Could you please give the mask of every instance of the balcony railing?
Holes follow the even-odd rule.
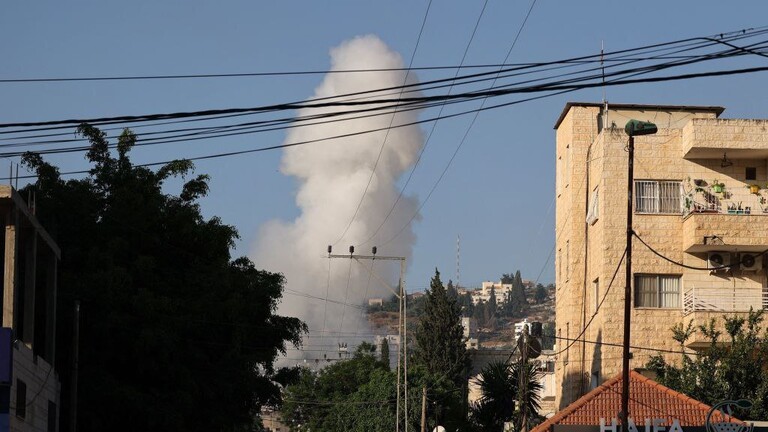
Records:
[[[728,289],[711,287],[690,287],[685,290],[683,297],[683,307],[684,315],[699,311],[720,312],[747,312],[751,309],[755,310],[764,309],[768,310],[768,288],[732,288]]]
[[[708,189],[698,187],[689,191],[684,191],[681,202],[683,217],[687,216],[692,213],[701,213],[734,214],[738,215],[747,214],[768,214],[768,200],[762,193],[754,194],[749,191],[744,185],[738,185],[719,193],[715,193]]]

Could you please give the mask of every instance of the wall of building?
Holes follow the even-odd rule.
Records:
[[[38,356],[34,356],[31,349],[20,343],[16,343],[13,352],[13,379],[10,391],[11,400],[10,405],[10,432],[46,432],[57,428],[49,429],[49,420],[53,420],[55,424],[58,424],[60,402],[59,398],[60,388],[57,372],[44,360]],[[17,399],[17,391],[20,379],[26,386],[26,412],[23,418],[19,416],[20,400]]]
[[[635,180],[675,180],[686,184],[689,179],[721,180],[734,192],[731,201],[753,199],[752,208],[760,200],[744,187],[746,166],[757,168],[757,182],[764,185],[768,178],[765,159],[768,155],[768,138],[759,135],[763,121],[717,121],[714,109],[667,110],[609,109],[606,117],[601,117],[602,107],[573,105],[563,118],[556,131],[556,193],[557,199],[555,269],[557,290],[556,325],[558,355],[555,372],[559,392],[556,403],[560,409],[587,391],[594,382],[603,382],[621,372],[621,347],[623,335],[624,264],[619,265],[626,245],[627,172],[627,138],[622,126],[630,119],[651,120],[659,127],[657,134],[635,138]],[[633,273],[680,275],[680,308],[668,309],[633,307],[631,345],[653,349],[632,349],[631,368],[642,368],[657,350],[678,351],[682,349],[671,337],[670,327],[679,323],[704,323],[712,317],[721,317],[723,312],[684,312],[682,306],[684,290],[695,285],[728,290],[762,290],[767,286],[765,272],[710,273],[706,270],[690,270],[662,260],[635,239],[633,243]],[[697,267],[707,267],[706,248],[700,249],[704,233],[722,234],[732,244],[765,248],[768,220],[755,216],[716,215],[709,217],[635,213],[633,226],[636,233],[660,253],[675,261]],[[723,168],[715,153],[703,151],[711,147],[718,151],[726,147],[734,165]],[[596,192],[598,217],[591,225],[586,223],[587,211]],[[723,140],[743,140],[750,152],[737,153],[738,144],[722,144]],[[679,362],[680,354],[665,353],[666,361]],[[577,337],[588,323],[581,341],[568,341]],[[704,157],[683,158],[696,152]]]

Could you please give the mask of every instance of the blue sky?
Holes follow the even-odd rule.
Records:
[[[219,2],[183,1],[79,2],[7,2],[0,16],[0,78],[100,76],[220,73],[328,69],[330,48],[358,35],[375,34],[407,60],[411,57],[427,1],[344,1]],[[553,282],[552,261],[547,262],[553,243],[554,123],[567,100],[600,101],[603,91],[595,89],[482,113],[449,171],[422,211],[422,219],[414,227],[417,238],[408,278],[411,289],[424,288],[436,266],[449,278],[455,277],[456,235],[461,235],[461,281],[468,286],[520,269],[524,278]],[[608,51],[765,25],[768,4],[762,1],[724,2],[707,1],[687,2],[653,1],[622,4],[606,1],[557,2],[538,0],[514,50],[509,62],[550,60],[597,53],[602,41]],[[0,122],[80,118],[252,106],[306,99],[323,78],[318,76],[180,80],[14,84],[0,84]],[[197,163],[198,172],[211,174],[211,194],[201,202],[206,216],[217,215],[238,228],[242,237],[237,253],[248,254],[260,225],[269,220],[296,218],[296,181],[279,173],[280,150]],[[766,118],[768,106],[767,73],[607,89],[608,101],[621,103],[725,105],[725,117]],[[482,1],[433,1],[415,59],[414,66],[458,65],[482,5]],[[498,63],[504,58],[531,2],[490,0],[467,58],[466,64]],[[447,162],[469,123],[469,118],[441,121],[408,190],[423,200]],[[285,138],[282,131],[206,142],[184,143],[136,149],[133,160],[143,162],[278,144]],[[81,153],[54,158],[65,171],[85,168]],[[418,74],[422,80],[439,76],[427,72]],[[7,172],[7,163],[0,160],[0,172]],[[326,245],[318,244],[318,254],[322,254]]]

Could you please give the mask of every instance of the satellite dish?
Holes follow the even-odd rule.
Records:
[[[446,430],[443,426],[437,425],[433,430],[433,432],[446,432]]]

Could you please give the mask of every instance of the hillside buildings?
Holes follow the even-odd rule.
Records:
[[[576,103],[568,103],[556,123],[556,330],[558,358],[555,370],[559,390],[557,406],[561,409],[621,371],[621,348],[623,331],[624,265],[622,261],[626,242],[627,176],[627,136],[622,129],[629,119],[651,121],[658,126],[657,134],[635,137],[633,228],[639,237],[633,241],[631,339],[632,351],[631,368],[642,368],[657,350],[680,350],[669,329],[675,324],[692,322],[695,326],[728,313],[739,313],[767,307],[765,257],[759,253],[768,249],[768,206],[764,189],[768,180],[768,120],[720,119],[722,107]],[[693,337],[686,349],[697,349],[703,341]],[[640,239],[669,260],[664,260],[642,244]],[[670,362],[678,361],[680,355],[664,354]]]
[[[16,191],[10,186],[0,185],[0,210],[4,223],[4,235],[0,236],[3,246],[3,265],[2,328],[0,332],[0,400],[6,401],[0,405],[0,430],[17,432],[34,431],[57,431],[60,402],[60,385],[58,375],[55,369],[56,325],[57,266],[60,258],[60,250]]]

